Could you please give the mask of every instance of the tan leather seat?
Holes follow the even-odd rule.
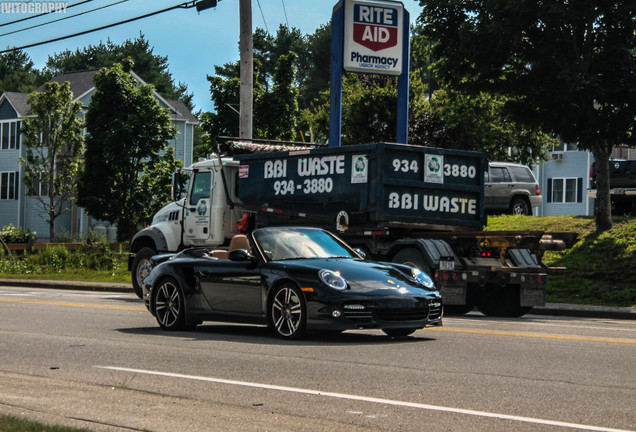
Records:
[[[238,234],[238,235],[233,236],[230,242],[228,250],[228,253],[234,250],[241,249],[243,249],[249,252],[250,252],[251,248],[250,247],[249,242],[246,236],[242,234]]]
[[[220,249],[218,250],[213,250],[209,252],[210,255],[216,258],[223,260],[227,260],[228,251],[226,250]]]
[[[229,252],[233,250],[240,249],[246,249],[249,253],[251,249],[247,237],[244,235],[240,234],[234,236],[231,240],[229,246],[227,250],[223,249],[219,249],[208,251],[209,255],[222,260],[227,260]]]

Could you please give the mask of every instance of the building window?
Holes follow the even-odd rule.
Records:
[[[42,173],[39,179],[34,179],[29,190],[29,194],[32,196],[44,196],[44,197],[48,196],[48,183],[44,173]]]
[[[19,177],[18,172],[2,172],[0,175],[0,200],[18,200],[18,181]]]
[[[20,142],[19,131],[20,126],[18,121],[11,122],[6,122],[0,123],[0,150],[12,150],[19,149]]]
[[[555,203],[582,203],[582,178],[552,178],[548,180],[548,202]]]

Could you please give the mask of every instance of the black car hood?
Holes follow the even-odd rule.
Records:
[[[330,258],[326,259],[303,259],[277,262],[289,272],[305,272],[313,269],[316,273],[322,269],[332,270],[339,273],[347,282],[350,290],[354,292],[372,294],[388,294],[389,292],[402,295],[406,294],[413,295],[418,295],[438,291],[435,287],[429,289],[420,284],[406,274],[389,264],[377,262],[346,258]]]

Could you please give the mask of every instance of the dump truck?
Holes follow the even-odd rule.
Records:
[[[609,160],[609,175],[610,201],[612,208],[612,213],[619,215],[636,215],[636,160],[614,159]],[[596,163],[593,163],[590,168],[590,187],[587,195],[591,198],[596,199],[597,193],[596,187],[597,179]]]
[[[304,144],[218,138],[217,153],[175,174],[173,178],[173,202],[158,212],[150,225],[136,234],[130,243],[131,258],[129,262],[135,293],[141,295],[140,283],[150,270],[150,258],[156,254],[173,252],[190,247],[226,248],[233,235],[258,227],[276,225],[317,226],[332,231],[369,259],[409,264],[432,275],[442,293],[446,312],[466,313],[475,307],[488,316],[521,317],[534,306],[544,306],[547,279],[550,269],[541,262],[544,250],[566,249],[575,239],[566,233],[484,231],[487,220],[484,210],[484,172],[488,166],[483,153],[392,143],[378,143],[339,147],[308,146]]]

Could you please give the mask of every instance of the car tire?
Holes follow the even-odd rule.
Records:
[[[514,198],[511,203],[510,208],[510,214],[515,215],[531,215],[531,210],[529,205],[527,201],[522,198]]]
[[[169,277],[164,279],[157,285],[152,302],[153,314],[161,328],[165,330],[174,331],[183,330],[190,327],[186,325],[185,298],[179,283],[173,278]]]
[[[399,251],[394,257],[392,261],[396,263],[407,265],[418,268],[419,269],[430,276],[431,276],[431,272],[423,254],[418,250],[414,248],[406,248]]]
[[[396,329],[382,329],[383,332],[388,336],[392,338],[399,338],[408,336],[415,332],[418,329],[414,328],[400,328]]]
[[[284,284],[274,289],[269,304],[269,317],[270,327],[276,336],[285,339],[298,339],[304,336],[306,332],[306,307],[304,297],[299,288],[291,284]]]
[[[464,315],[470,312],[475,308],[474,304],[470,304],[466,305],[444,305],[444,314],[447,315]]]
[[[477,307],[485,316],[492,317],[497,317],[518,318],[528,313],[533,307],[524,307],[520,306],[520,290],[518,285],[510,285],[505,287],[495,286],[491,284],[484,286],[486,290],[482,292],[477,302]]]
[[[152,248],[146,247],[142,247],[135,255],[132,265],[132,272],[131,276],[133,288],[135,293],[139,298],[143,297],[142,285],[143,279],[149,275],[151,269],[150,262],[151,257],[156,254]]]

